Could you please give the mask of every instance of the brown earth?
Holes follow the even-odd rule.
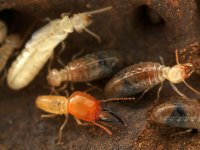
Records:
[[[73,55],[82,50],[86,53],[102,50],[116,50],[123,51],[127,60],[127,65],[144,61],[151,61],[160,62],[158,55],[163,57],[166,66],[171,66],[175,64],[174,50],[185,48],[192,43],[200,41],[200,1],[196,0],[158,0],[100,0],[96,1],[90,0],[61,0],[57,1],[45,0],[0,0],[0,18],[4,19],[8,24],[10,33],[18,33],[22,36],[23,41],[27,41],[35,30],[45,23],[44,18],[48,17],[52,19],[60,16],[61,12],[67,12],[71,14],[100,8],[112,5],[113,9],[111,11],[93,16],[93,24],[88,28],[103,38],[101,45],[91,36],[84,32],[80,34],[73,32],[66,40],[66,50],[61,57],[63,61],[67,63]],[[199,133],[189,133],[171,137],[173,134],[185,130],[153,124],[148,121],[148,114],[155,105],[154,101],[156,97],[157,87],[154,88],[147,93],[140,102],[113,102],[106,105],[120,115],[126,123],[125,127],[115,124],[112,125],[113,136],[111,138],[103,131],[97,127],[91,126],[78,126],[71,116],[64,132],[63,140],[64,144],[60,146],[56,145],[58,130],[64,119],[62,116],[51,119],[40,120],[40,116],[43,112],[37,109],[34,104],[35,98],[39,95],[49,94],[49,90],[44,87],[47,86],[46,80],[47,66],[29,86],[19,91],[13,91],[7,87],[6,82],[0,85],[0,150],[53,150],[72,149],[76,150],[81,149],[104,149],[123,150],[127,149],[164,150],[170,149],[191,150],[200,149],[200,137]],[[159,103],[172,99],[177,96],[166,81]],[[159,23],[153,23],[148,17],[146,11],[147,7],[151,8],[154,12],[160,15],[162,19]],[[200,89],[199,82],[199,75],[193,73],[189,81],[195,88]],[[198,97],[188,90],[184,85],[180,84],[181,90],[192,98]],[[107,78],[99,81],[92,83],[104,88]],[[76,90],[86,90],[81,84],[76,84]],[[98,92],[94,90],[94,95],[98,98],[102,98]],[[10,60],[8,67],[16,56],[13,56]]]

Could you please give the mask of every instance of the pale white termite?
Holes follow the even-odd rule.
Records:
[[[2,44],[4,42],[7,35],[7,29],[8,31],[7,26],[1,19],[0,21],[0,44]]]
[[[0,73],[3,70],[9,58],[12,54],[14,50],[20,48],[21,44],[21,41],[19,36],[15,34],[11,34],[13,35],[9,35],[6,39],[5,42],[1,45],[0,50]]]
[[[92,23],[91,16],[92,15],[98,13],[100,13],[111,9],[113,7],[109,6],[111,7],[106,7],[98,10],[81,13],[75,14],[71,17],[67,16],[68,15],[63,15],[61,19],[57,19],[53,20],[43,27],[38,30],[33,34],[31,39],[26,43],[25,47],[22,51],[22,52],[17,58],[12,65],[8,72],[7,79],[8,86],[13,89],[18,90],[28,85],[35,77],[42,68],[47,61],[52,56],[54,48],[68,36],[68,34],[73,32],[74,30],[78,32],[82,32],[83,30],[87,32],[95,37],[99,40],[101,39],[95,34],[86,28]]]

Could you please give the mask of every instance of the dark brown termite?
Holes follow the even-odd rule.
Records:
[[[61,85],[62,82],[67,82],[65,81],[74,82],[87,82],[95,80],[102,78],[108,77],[113,75],[118,71],[124,66],[124,59],[120,53],[116,51],[100,51],[94,53],[88,54],[83,57],[75,59],[68,63],[64,68],[59,70],[57,69],[53,69],[49,71],[47,78],[48,82],[52,87],[56,87]]]
[[[143,92],[142,96],[150,89],[156,85],[161,83],[161,85],[158,91],[157,99],[158,97],[159,99],[159,95],[162,88],[162,83],[167,79],[172,87],[178,94],[186,99],[188,99],[185,95],[178,90],[174,84],[180,83],[182,82],[186,84],[186,86],[198,94],[200,93],[194,89],[184,81],[194,72],[194,68],[192,64],[191,63],[181,64],[179,63],[178,58],[178,53],[176,50],[176,57],[177,65],[176,65],[172,67],[167,67],[159,63],[151,62],[144,62],[134,65],[128,67],[124,69],[115,75],[107,84],[105,88],[105,92],[108,97],[125,97],[137,94],[141,92]]]
[[[200,130],[200,104],[198,101],[194,100],[185,100],[179,99],[177,100],[169,101],[154,108],[151,114],[150,118],[151,122],[163,124],[168,125],[174,127],[179,127],[183,128],[196,129]]]

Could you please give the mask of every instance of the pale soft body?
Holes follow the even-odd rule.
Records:
[[[92,13],[87,12],[89,13],[83,13],[75,14],[71,17],[69,17],[65,15],[60,19],[56,19],[50,22],[46,25],[38,30],[33,34],[31,39],[26,43],[25,47],[22,51],[22,52],[17,58],[12,65],[8,72],[7,81],[9,87],[13,89],[18,90],[28,85],[35,77],[38,73],[43,67],[50,57],[52,56],[54,48],[67,37],[69,33],[73,32],[73,30],[80,32],[92,23],[91,19],[89,18]],[[105,11],[111,9],[111,7],[108,7],[103,9],[100,11]]]
[[[4,43],[0,48],[0,73],[3,70],[8,60],[12,54],[14,50],[20,48],[21,45],[21,41],[19,36],[14,34],[13,35],[9,35],[6,39]]]

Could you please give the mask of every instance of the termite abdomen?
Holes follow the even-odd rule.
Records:
[[[2,71],[7,62],[9,58],[12,54],[14,50],[20,48],[21,44],[21,40],[19,36],[15,34],[11,35],[9,35],[6,39],[4,43],[0,48],[0,72]]]
[[[162,104],[155,108],[153,110],[151,114],[151,118],[150,118],[152,122],[163,124],[175,127],[189,128],[194,129],[200,129],[200,103],[195,100],[185,101],[187,100],[177,100],[175,101],[170,101],[166,103]]]
[[[62,96],[39,96],[36,100],[36,106],[41,109],[49,113],[61,115],[68,113],[67,106],[68,108],[68,99],[66,97]]]
[[[158,63],[148,62],[143,62],[145,63],[141,63],[134,65],[130,66],[122,70],[113,77],[107,84],[105,88],[106,95],[109,97],[124,97],[134,95],[139,93],[147,89],[149,89],[157,84],[158,84],[165,80],[162,75],[162,69],[165,67]]]
[[[47,79],[50,85],[55,86],[59,86],[63,81],[78,82],[86,82],[90,81],[111,76],[121,69],[124,65],[124,59],[121,54],[115,51],[101,51],[95,53],[89,54],[83,57],[73,60],[69,63],[67,65],[65,68],[60,70],[54,69],[50,71],[47,77]]]

